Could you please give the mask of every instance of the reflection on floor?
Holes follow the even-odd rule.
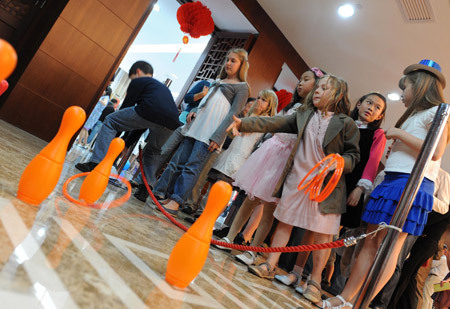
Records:
[[[0,308],[206,308],[315,308],[292,289],[264,279],[260,279],[248,273],[245,266],[235,261],[232,256],[212,247],[202,272],[186,290],[175,289],[165,282],[164,277],[167,260],[173,246],[183,233],[159,213],[133,198],[120,207],[109,209],[93,209],[72,204],[63,197],[61,187],[68,177],[78,173],[73,166],[90,152],[75,145],[67,156],[60,182],[52,194],[38,207],[28,205],[15,198],[19,178],[27,163],[47,144],[43,141],[0,120]],[[109,185],[102,199],[110,201],[123,195],[126,191]],[[77,196],[81,182],[78,178],[67,187],[72,196]]]

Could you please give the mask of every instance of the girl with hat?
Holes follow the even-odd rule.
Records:
[[[399,87],[403,90],[402,99],[407,109],[397,122],[394,128],[390,128],[385,132],[386,138],[394,140],[391,152],[386,162],[385,169],[386,176],[383,182],[374,189],[363,213],[362,220],[368,223],[367,233],[374,231],[381,222],[390,222],[401,196],[438,107],[440,103],[444,102],[443,91],[445,84],[445,79],[438,64],[430,60],[423,60],[418,64],[409,65],[404,71],[404,75],[399,82]],[[387,282],[394,271],[399,253],[408,234],[420,236],[427,221],[428,214],[432,209],[433,202],[434,182],[438,173],[441,159],[448,141],[448,123],[442,134],[432,158],[427,167],[423,181],[412,205],[406,221],[396,243],[393,248],[390,258],[385,261],[385,266],[372,295],[376,295]],[[377,232],[374,237],[366,238],[362,249],[351,272],[350,276],[342,294],[322,302],[322,308],[353,308],[352,302],[361,288],[374,260],[377,251],[388,230]]]

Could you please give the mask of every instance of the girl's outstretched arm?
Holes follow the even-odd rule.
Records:
[[[241,119],[233,115],[233,121],[230,125],[226,130],[226,132],[232,132],[233,136],[239,136],[241,135],[239,131],[240,131],[242,121],[241,120]]]

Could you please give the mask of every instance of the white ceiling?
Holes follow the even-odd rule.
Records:
[[[397,85],[404,68],[425,58],[431,59],[439,63],[445,76],[450,80],[450,4],[448,0],[430,0],[436,21],[411,23],[404,20],[397,0],[358,0],[349,2],[360,5],[352,18],[344,19],[337,15],[337,7],[346,1],[328,0],[257,0],[309,66],[318,66],[328,72],[342,77],[348,82],[350,95],[353,102],[366,93],[376,91],[386,94],[393,91],[400,93]],[[385,126],[391,126],[405,110],[401,101],[389,102]],[[450,94],[448,86],[445,92],[447,99]]]
[[[450,98],[450,0],[430,0],[434,20],[430,22],[406,22],[398,0],[257,0],[270,17],[309,66],[317,66],[330,73],[340,76],[348,82],[350,98],[353,103],[361,96],[372,91],[378,91],[385,95],[391,92],[400,93],[397,84],[405,67],[426,58],[434,60],[441,65],[443,73],[447,78],[447,87],[444,92],[446,98]],[[217,26],[222,29],[243,32],[252,30],[242,21],[244,17],[230,0],[200,0],[210,8]],[[389,101],[386,118],[383,127],[391,128],[405,109],[401,101]],[[337,15],[337,7],[344,3],[354,3],[358,8],[352,18],[344,19]],[[450,150],[443,158],[443,168],[450,172]],[[240,30],[235,26],[240,25]]]
[[[241,12],[232,2],[231,0],[198,0],[210,9],[212,17],[217,28],[231,32],[235,32],[250,33],[254,34],[258,32]]]

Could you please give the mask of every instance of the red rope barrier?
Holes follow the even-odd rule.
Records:
[[[264,247],[248,246],[233,244],[228,243],[211,239],[211,244],[229,248],[238,250],[243,251],[266,252],[299,252],[319,250],[333,248],[338,248],[344,246],[344,240],[338,240],[333,242],[318,244],[305,245],[282,247],[270,247],[266,248]],[[173,218],[160,204],[153,194],[147,181],[143,167],[142,150],[139,146],[139,162],[142,179],[147,190],[149,194],[153,201],[161,212],[174,224],[181,229],[186,232],[188,228]]]

